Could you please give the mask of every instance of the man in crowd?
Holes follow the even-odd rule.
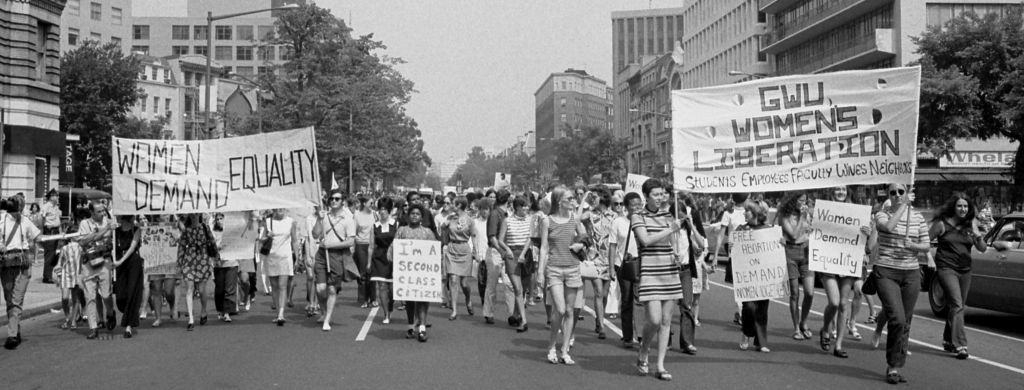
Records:
[[[60,229],[61,221],[61,214],[57,192],[52,189],[46,194],[46,199],[41,208],[41,212],[43,219],[43,234],[48,235],[58,234]],[[54,283],[52,278],[53,274],[53,270],[58,261],[57,250],[57,240],[45,242],[43,245],[44,253],[44,265],[42,282],[50,284]]]
[[[94,202],[90,205],[91,217],[81,221],[78,230],[82,235],[79,240],[85,250],[85,261],[80,272],[80,278],[84,292],[89,326],[91,331],[87,338],[96,339],[99,334],[99,329],[104,322],[99,321],[101,312],[105,313],[106,320],[105,325],[108,330],[112,330],[116,325],[113,302],[111,298],[111,271],[109,265],[111,260],[113,221],[107,217],[106,206],[98,202]],[[101,307],[97,309],[97,294],[102,303]]]
[[[499,239],[501,230],[507,228],[506,220],[509,214],[507,208],[511,195],[508,190],[497,190],[494,209],[490,212],[487,223],[488,254],[486,259],[487,267],[487,281],[484,299],[483,315],[487,324],[494,324],[494,301],[499,280],[505,275],[504,269],[505,259],[512,260],[513,252],[504,242]],[[519,325],[515,318],[515,296],[509,284],[505,284],[505,300],[509,315],[509,325],[514,326]]]

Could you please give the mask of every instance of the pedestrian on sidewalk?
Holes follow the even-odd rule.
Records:
[[[394,239],[404,239],[437,241],[434,231],[422,224],[423,216],[427,214],[426,208],[418,203],[409,204],[409,210],[407,214],[407,225],[399,228]],[[428,337],[426,331],[427,327],[427,316],[429,308],[429,302],[415,301],[407,301],[405,302],[407,314],[407,319],[410,327],[407,331],[407,338],[415,337],[421,342],[426,342]],[[390,246],[388,255],[390,262],[394,262],[394,246]],[[440,278],[444,275],[438,275]]]
[[[41,208],[41,213],[43,225],[42,229],[42,233],[46,235],[52,235],[60,233],[61,221],[61,212],[58,201],[58,196],[56,190],[52,189],[46,194],[46,199]],[[42,244],[44,251],[44,266],[42,278],[43,283],[53,283],[53,269],[58,260],[56,251],[58,243],[56,239]]]
[[[591,195],[592,207],[588,215],[588,223],[584,226],[589,226],[588,232],[591,245],[585,255],[587,266],[590,270],[586,273],[581,272],[585,285],[589,283],[593,291],[593,306],[595,313],[595,326],[594,330],[598,338],[602,340],[606,338],[603,323],[605,315],[605,299],[608,293],[613,271],[610,253],[609,237],[614,234],[612,224],[615,215],[610,211],[611,205],[611,195],[606,189],[596,189]]]
[[[975,216],[975,205],[963,194],[957,194],[950,198],[933,220],[929,232],[930,240],[938,242],[934,258],[937,268],[936,273],[946,298],[946,320],[943,335],[943,347],[945,351],[955,353],[958,360],[967,359],[969,355],[967,349],[967,340],[964,322],[964,306],[971,284],[972,247],[983,253],[987,247]]]
[[[382,197],[376,202],[378,217],[371,234],[371,244],[369,248],[372,263],[369,268],[370,280],[377,286],[377,296],[384,311],[383,323],[388,325],[391,321],[391,314],[394,309],[392,290],[393,266],[388,255],[388,251],[392,244],[398,229],[398,223],[393,216],[392,211],[394,205],[392,200],[387,197]]]
[[[207,299],[206,284],[212,277],[212,260],[206,251],[207,245],[212,244],[212,235],[201,214],[196,213],[183,216],[179,224],[179,228],[182,232],[179,240],[177,264],[186,288],[185,296],[188,318],[187,331],[193,331],[195,326],[194,303],[194,297],[197,290],[200,300],[200,315],[199,324],[204,326],[207,322]]]
[[[144,262],[138,251],[141,245],[141,229],[136,226],[134,215],[123,215],[118,218],[120,223],[115,232],[115,256],[118,256],[113,265],[116,270],[116,278],[114,286],[117,308],[122,314],[121,326],[125,328],[123,338],[133,338],[133,330],[139,326],[139,313],[141,309],[144,278]]]
[[[576,196],[564,186],[558,186],[552,191],[550,212],[541,225],[540,269],[544,272],[545,286],[553,307],[551,321],[552,325],[549,338],[547,360],[554,364],[575,365],[574,361],[569,354],[575,318],[571,306],[575,303],[583,285],[579,259],[572,252],[585,250],[584,242],[588,236],[586,229],[577,219],[573,210],[577,208]],[[561,340],[561,352],[556,349]]]
[[[767,333],[768,311],[770,299],[743,302],[741,312],[742,337],[739,346],[740,350],[746,350],[753,346],[755,351],[766,353],[771,352],[767,345]],[[769,228],[766,223],[768,218],[768,210],[757,203],[748,201],[744,205],[746,223],[736,228],[738,230],[759,230]]]
[[[341,291],[341,282],[357,279],[361,277],[353,261],[352,250],[355,245],[356,227],[353,216],[344,212],[344,197],[340,191],[334,190],[329,197],[329,211],[320,213],[312,231],[313,238],[321,244],[315,259],[314,268],[318,298],[324,314],[317,320],[322,323],[322,331],[331,331],[330,325],[337,297],[337,293]]]
[[[8,321],[7,328],[7,336],[4,347],[10,350],[16,349],[22,341],[20,322],[26,292],[31,276],[31,270],[32,262],[28,252],[36,249],[35,242],[41,232],[28,218],[23,216],[24,200],[18,197],[13,197],[8,199],[0,200],[0,240],[3,240],[3,253],[0,259],[0,282],[6,302],[6,308]]]
[[[664,184],[659,179],[647,179],[641,188],[647,204],[640,212],[633,215],[631,221],[631,227],[640,248],[641,268],[638,292],[639,301],[644,302],[647,320],[643,328],[643,337],[636,365],[639,372],[646,375],[649,371],[648,360],[651,347],[656,346],[657,352],[655,378],[669,382],[673,376],[665,369],[664,360],[668,347],[675,308],[678,301],[684,298],[683,287],[679,271],[683,261],[675,253],[674,237],[683,229],[684,224],[690,223],[689,218],[675,219],[669,207],[670,197]]]
[[[673,208],[669,211],[674,215],[681,215],[684,222],[683,229],[676,235],[677,239],[675,247],[676,255],[680,258],[681,266],[679,275],[684,298],[679,301],[680,323],[680,331],[679,344],[681,352],[695,356],[697,352],[695,345],[695,330],[697,323],[696,313],[692,305],[694,301],[694,291],[699,291],[700,286],[694,287],[694,278],[699,275],[700,267],[707,245],[703,223],[695,209],[692,197],[688,194],[680,191],[678,197],[672,203]]]
[[[81,221],[77,232],[82,234],[78,239],[85,249],[82,269],[80,273],[80,284],[84,292],[90,333],[87,339],[96,339],[99,335],[99,328],[104,327],[111,331],[116,327],[115,311],[111,294],[111,272],[110,265],[113,247],[112,236],[114,228],[113,222],[107,217],[106,206],[99,202],[91,202],[90,207],[91,217]],[[102,304],[102,308],[97,308],[97,299]],[[100,320],[100,315],[105,315],[105,321]]]

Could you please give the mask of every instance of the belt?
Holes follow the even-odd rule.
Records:
[[[3,252],[5,253],[19,253],[27,251],[28,250],[20,249],[8,249]]]

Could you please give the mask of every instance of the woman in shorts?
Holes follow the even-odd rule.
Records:
[[[549,339],[547,360],[554,364],[574,365],[575,361],[569,356],[570,340],[575,319],[569,306],[575,303],[579,292],[583,285],[580,269],[580,260],[571,252],[584,250],[584,245],[581,241],[587,237],[587,231],[576,218],[573,210],[577,207],[575,195],[563,186],[554,187],[551,196],[551,207],[549,215],[541,223],[540,269],[544,272],[545,286],[553,306],[551,321],[552,325]],[[556,349],[560,337],[562,342],[560,356]]]
[[[814,293],[814,273],[809,270],[808,253],[808,243],[811,221],[811,214],[806,193],[802,191],[789,192],[778,211],[778,218],[786,241],[785,248],[790,291],[789,306],[794,329],[793,340],[808,340],[814,335],[807,327],[807,321],[813,301]],[[803,301],[801,306],[800,287],[803,287]]]

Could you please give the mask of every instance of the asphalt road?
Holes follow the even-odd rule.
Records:
[[[731,322],[734,306],[730,290],[723,286],[718,273],[702,300],[702,326],[698,328],[697,357],[670,350],[666,365],[675,378],[672,384],[636,375],[633,366],[637,352],[620,347],[616,319],[606,341],[595,338],[592,314],[580,324],[573,353],[577,366],[552,365],[545,360],[547,333],[543,326],[543,305],[530,307],[531,330],[520,335],[503,323],[504,309],[498,311],[498,325],[485,325],[477,299],[475,317],[462,313],[456,321],[447,320],[448,311],[435,306],[431,311],[430,341],[423,343],[405,339],[404,313],[395,312],[393,324],[383,326],[379,310],[371,323],[366,322],[372,311],[355,306],[354,288],[347,286],[334,317],[334,330],[324,333],[312,319],[306,319],[299,305],[287,313],[289,322],[283,327],[274,326],[269,296],[259,296],[251,312],[238,315],[233,324],[220,323],[212,312],[209,324],[186,333],[184,320],[166,321],[161,328],[149,328],[152,319],[146,320],[134,339],[122,339],[120,328],[98,340],[86,340],[86,330],[60,331],[61,315],[43,315],[23,323],[24,344],[16,351],[0,350],[4,389],[69,388],[249,388],[386,388],[521,389],[574,388],[603,389],[692,387],[728,389],[749,388],[784,389],[824,388],[843,389],[884,388],[884,349],[873,350],[869,343],[871,331],[863,327],[864,341],[845,343],[851,358],[839,359],[818,350],[818,340],[794,341],[787,306],[772,302],[769,314],[769,355],[738,350],[739,327]],[[940,350],[942,323],[931,318],[922,293],[913,325],[911,355],[903,372],[910,382],[899,387],[942,389],[1024,389],[1024,329],[1021,317],[970,309],[967,317],[972,360],[959,361]],[[816,314],[822,310],[824,298],[819,294],[814,306]],[[820,313],[809,322],[814,330],[821,325]]]

